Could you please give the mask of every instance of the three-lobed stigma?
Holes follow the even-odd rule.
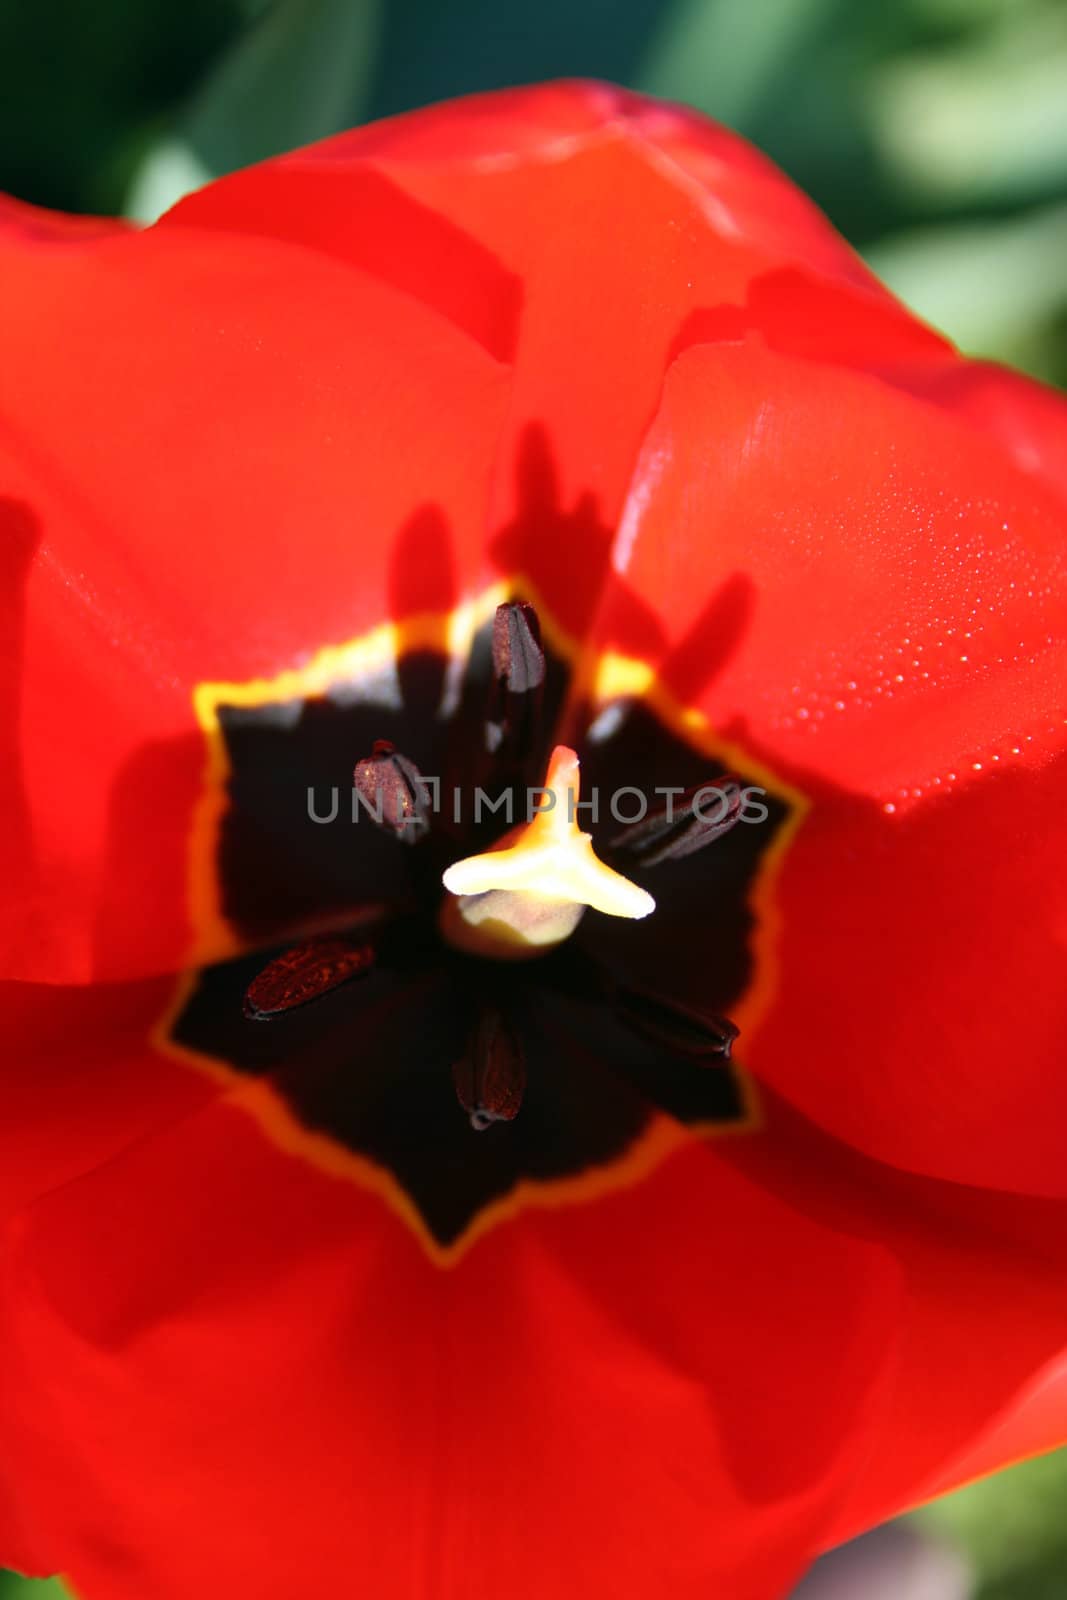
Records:
[[[588,908],[613,916],[636,919],[649,915],[656,907],[651,895],[596,857],[591,836],[581,831],[578,821],[580,783],[578,755],[568,746],[557,745],[552,752],[539,806],[530,820],[516,826],[487,852],[458,860],[445,870],[442,881],[448,894],[442,903],[440,922],[443,938],[457,949],[494,959],[519,960],[543,955],[569,937]]]

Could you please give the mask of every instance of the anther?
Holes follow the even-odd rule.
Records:
[[[739,1031],[730,1020],[714,1014],[697,1012],[637,989],[622,989],[616,995],[616,1005],[622,1019],[637,1033],[650,1042],[661,1046],[675,1054],[697,1059],[728,1060]]]
[[[521,1105],[526,1081],[525,1061],[517,1038],[500,1013],[492,1009],[485,1009],[471,1035],[465,1053],[453,1066],[453,1082],[459,1103],[467,1113],[473,1130],[484,1131],[495,1122],[514,1120]]]
[[[739,819],[743,803],[742,787],[735,778],[723,776],[689,788],[674,799],[627,828],[610,842],[609,853],[625,854],[644,867],[652,867],[666,861],[679,860],[700,850],[732,829]]]
[[[304,1005],[369,970],[375,960],[373,947],[366,943],[353,943],[339,936],[319,936],[294,947],[270,962],[249,985],[244,998],[244,1015],[253,1020],[266,1020]]]
[[[539,621],[534,607],[524,602],[508,602],[498,607],[494,618],[492,644],[492,664],[493,678],[486,729],[486,747],[491,754],[510,755],[521,761],[536,748],[539,733],[545,674],[545,656],[541,645]]]
[[[389,741],[379,740],[373,744],[371,755],[356,762],[353,779],[354,787],[361,802],[373,820],[407,843],[414,843],[428,831],[430,824],[431,800],[427,784],[415,764],[397,751]]]

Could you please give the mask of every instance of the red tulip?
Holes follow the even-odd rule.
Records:
[[[1067,412],[1051,391],[960,357],[884,292],[810,204],[744,143],[692,115],[597,86],[555,86],[464,101],[358,131],[210,185],[144,232],[7,208],[2,223],[4,600],[7,622],[3,1194],[7,1223],[0,1349],[0,1559],[30,1571],[65,1570],[83,1600],[289,1599],[344,1590],[393,1600],[669,1595],[774,1600],[826,1546],[958,1481],[1067,1438],[1067,1228],[1064,837]],[[556,800],[602,794],[684,790],[679,816],[600,817],[595,849],[658,902],[653,916],[623,922],[546,889],[579,833],[509,834],[524,885],[442,891],[441,872],[501,841],[502,822],[473,835],[430,791],[541,783],[553,741]],[[548,930],[550,953],[503,961],[504,945]],[[722,812],[698,816],[699,786],[721,789]]]

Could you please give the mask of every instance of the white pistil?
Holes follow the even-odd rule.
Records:
[[[613,917],[644,918],[656,908],[652,896],[596,858],[591,837],[578,827],[579,763],[574,750],[558,745],[552,754],[544,787],[545,801],[529,821],[510,831],[493,850],[457,861],[442,876],[449,895],[441,910],[442,932],[453,946],[496,959],[521,959],[545,953],[571,935],[588,906]]]

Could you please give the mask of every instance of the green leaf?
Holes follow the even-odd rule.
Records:
[[[865,104],[871,131],[895,177],[931,205],[970,205],[1038,198],[1062,189],[1067,165],[1067,12],[1060,4],[1024,7],[1002,16],[965,47],[913,52],[873,72]]]
[[[208,179],[324,137],[358,121],[375,64],[381,17],[381,0],[278,0],[239,41],[204,83],[175,131],[152,150],[136,177],[126,202],[127,215],[148,221]]]
[[[646,92],[684,101],[737,128],[749,128],[759,107],[785,71],[800,42],[810,36],[829,14],[834,0],[748,0],[741,6],[734,0],[678,0],[664,9],[660,29],[648,49],[636,86]]]
[[[1067,1590],[1067,1519],[1063,1518],[1067,1498],[1067,1452],[1058,1452],[1026,1463],[976,1483],[915,1513],[917,1521],[951,1538],[969,1554],[981,1579],[975,1600],[1062,1600]]]
[[[38,1580],[24,1578],[12,1572],[0,1570],[0,1600],[71,1600],[70,1593],[58,1578]]]
[[[952,338],[966,353],[998,359],[1020,366],[1052,381],[1064,381],[1065,350],[1057,327],[1067,308],[1067,204],[1060,203],[997,222],[968,221],[912,230],[889,237],[864,252],[871,267],[916,313]]]

